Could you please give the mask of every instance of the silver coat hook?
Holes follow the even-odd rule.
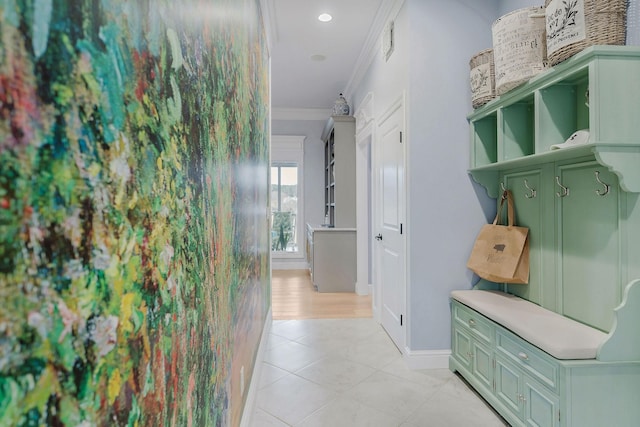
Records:
[[[525,194],[525,197],[531,199],[531,198],[535,198],[537,194],[536,190],[530,187],[529,187],[527,179],[524,179],[524,185],[529,192],[528,194]]]
[[[607,184],[601,181],[599,177],[599,171],[595,171],[595,177],[597,182],[604,187],[604,190],[595,190],[597,195],[602,196],[604,196],[609,193],[610,189],[610,185]]]
[[[569,188],[565,187],[560,183],[559,176],[556,176],[556,182],[559,187],[561,187],[561,192],[557,192],[556,195],[559,197],[565,197],[569,195]]]

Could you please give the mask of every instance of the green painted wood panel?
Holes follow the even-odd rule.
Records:
[[[549,392],[535,381],[525,376],[523,383],[524,407],[524,421],[526,426],[537,427],[557,427],[560,423],[558,419],[559,411],[559,400],[557,396]]]
[[[518,418],[522,418],[523,409],[521,397],[521,371],[507,360],[496,354],[496,369],[495,394],[498,400],[513,413],[517,415]]]
[[[472,167],[490,164],[497,162],[497,116],[494,114],[474,122],[471,128],[473,142],[471,151],[472,155],[471,163]]]
[[[616,364],[600,364],[594,363],[590,365],[574,367],[566,370],[566,398],[561,407],[561,422],[563,426],[578,427],[601,427],[605,426],[620,427],[638,427],[640,419],[640,363]]]
[[[498,114],[498,157],[499,161],[503,161],[530,155],[534,153],[534,142],[535,138],[534,123],[534,98],[531,96],[517,103],[503,107]]]
[[[626,229],[624,245],[623,247],[626,253],[626,277],[622,279],[625,284],[633,279],[640,278],[640,246],[638,236],[640,236],[640,193],[626,193],[626,200],[625,207],[626,215],[624,215],[623,220]]]
[[[508,292],[541,305],[544,271],[544,266],[542,262],[542,244],[541,237],[544,233],[547,217],[544,210],[545,204],[543,198],[540,194],[541,168],[529,171],[509,173],[504,175],[503,180],[505,187],[511,191],[513,197],[516,214],[516,225],[529,228],[530,266],[529,284],[523,285],[508,285]]]
[[[620,257],[619,250],[619,231],[618,188],[616,176],[595,163],[586,164],[559,166],[557,172],[561,184],[568,188],[569,194],[565,197],[559,197],[558,210],[559,227],[558,236],[558,245],[559,285],[562,292],[562,314],[584,323],[608,332],[613,323],[613,309],[620,303],[619,280]],[[595,176],[597,170],[601,181],[610,185],[609,193],[604,196],[597,195],[596,191],[604,191],[604,187],[597,182]]]
[[[577,110],[576,108],[577,104],[576,100],[578,93],[576,86],[569,84],[557,84],[536,92],[537,100],[536,104],[537,112],[536,117],[538,133],[536,151],[541,152],[550,150],[551,145],[563,143],[572,133],[578,129]]]
[[[468,371],[471,372],[471,359],[469,356],[471,353],[471,337],[464,331],[459,328],[454,328],[453,333],[453,355],[461,366]]]
[[[490,388],[492,387],[493,376],[492,351],[490,348],[477,341],[472,342],[473,374],[485,387]]]
[[[636,279],[628,284],[625,289],[622,303],[615,309],[615,322],[610,334],[606,342],[602,344],[598,350],[597,359],[604,361],[640,361],[640,334],[638,334],[638,325],[640,325],[640,279]]]
[[[640,143],[640,103],[637,96],[640,92],[640,57],[627,57],[625,58],[599,58],[591,64],[590,87],[590,93],[595,139],[605,143],[625,143],[636,144]]]

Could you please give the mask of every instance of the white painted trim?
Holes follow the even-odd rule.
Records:
[[[326,121],[327,117],[331,116],[331,109],[295,108],[272,108],[272,120],[290,120],[313,121]]]
[[[266,317],[254,365],[251,380],[248,388],[247,395],[241,418],[240,427],[248,427],[252,425],[251,421],[256,403],[256,398],[261,378],[264,355],[267,346],[268,338],[272,324],[272,310],[270,306]]]
[[[298,241],[299,250],[295,253],[272,252],[272,262],[306,260],[305,228],[306,219],[304,209],[304,142],[307,136],[301,135],[271,135],[270,164],[281,162],[295,162],[298,167],[298,203],[296,225],[296,234]],[[269,244],[271,248],[271,240]]]
[[[302,135],[272,135],[272,151],[279,155],[288,156],[287,161],[290,156],[285,152],[289,151],[296,156],[291,158],[291,160],[297,160],[298,155],[300,150],[303,150],[303,146],[306,136]]]
[[[385,27],[388,22],[395,19],[404,4],[405,0],[384,0],[379,9],[358,57],[354,70],[345,88],[344,94],[347,99],[351,98],[354,92],[359,85],[374,59],[381,52],[382,34]]]
[[[372,284],[365,282],[356,282],[355,289],[356,287],[356,293],[359,295],[370,295],[372,294],[373,286]]]
[[[382,123],[388,119],[395,111],[405,106],[405,113],[403,117],[405,123],[402,123],[406,129],[406,92],[403,90],[400,96],[397,97],[395,101],[393,101],[387,109],[377,120],[378,123]]]
[[[364,283],[360,282],[356,282],[355,285],[355,293],[360,296],[364,296],[368,295],[369,291],[369,284],[365,282]]]
[[[358,143],[363,142],[358,140],[357,136],[361,133],[366,132],[366,127],[371,124],[374,120],[374,95],[372,92],[368,92],[364,99],[362,101],[357,111],[355,112],[354,116],[356,120],[356,139]]]
[[[357,277],[355,290],[358,295],[369,295],[369,267],[370,255],[374,249],[371,240],[371,225],[369,219],[369,214],[373,209],[369,194],[369,185],[373,186],[373,154],[375,135],[375,122],[373,117],[374,105],[374,98],[373,93],[369,92],[355,114],[357,128],[355,137],[356,145],[356,234],[357,244],[356,267]]]
[[[404,353],[403,358],[408,368],[412,370],[431,369],[448,369],[449,365],[449,357],[451,354],[451,350],[429,350],[413,351],[406,346]]]
[[[296,260],[276,259],[272,259],[272,270],[308,270],[309,266],[305,259]]]
[[[378,298],[379,300],[379,295],[376,291],[376,287],[375,284],[369,284],[369,295],[371,295],[372,311],[372,316],[375,321],[382,326],[381,319],[381,311],[380,313]]]

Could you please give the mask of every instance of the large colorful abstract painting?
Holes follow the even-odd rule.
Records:
[[[258,0],[0,0],[0,426],[237,426],[244,403],[242,377],[249,380],[269,304],[268,187],[268,57]]]

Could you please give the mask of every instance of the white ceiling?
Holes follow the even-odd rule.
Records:
[[[355,69],[359,57],[383,3],[388,0],[266,0],[266,17],[271,47],[272,105],[273,109],[331,109],[340,92],[345,92]],[[323,12],[331,14],[334,19],[327,23],[320,22],[317,18]],[[325,57],[324,61],[313,60],[312,55],[321,55]]]

